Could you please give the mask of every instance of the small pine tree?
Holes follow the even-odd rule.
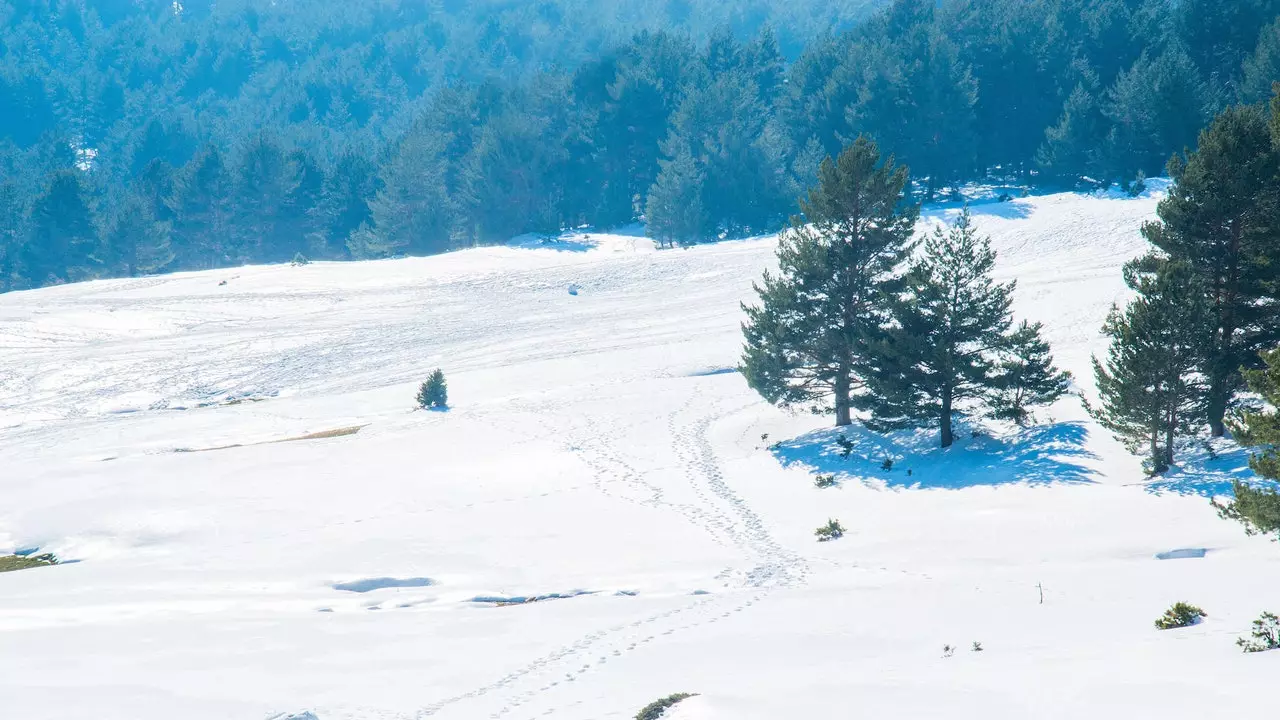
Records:
[[[1055,368],[1049,346],[1040,335],[1041,323],[1029,324],[1024,320],[1009,336],[997,367],[992,389],[987,399],[992,418],[1014,422],[1023,427],[1034,421],[1030,407],[1050,405],[1067,392],[1071,375]]]
[[[1092,360],[1101,405],[1086,405],[1090,414],[1128,446],[1131,452],[1147,451],[1147,470],[1154,474],[1165,472],[1173,463],[1175,437],[1188,433],[1205,418],[1205,383],[1200,371],[1212,333],[1213,317],[1200,284],[1187,265],[1165,261],[1152,276],[1139,274],[1137,265],[1126,266],[1126,280],[1140,295],[1123,311],[1114,307],[1102,331],[1112,338],[1106,361]]]
[[[421,385],[416,399],[420,408],[427,409],[447,409],[447,385],[445,377],[441,369],[435,369],[425,382]]]

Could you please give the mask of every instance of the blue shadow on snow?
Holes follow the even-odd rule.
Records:
[[[1227,441],[1215,441],[1216,451],[1212,453],[1201,443],[1179,447],[1174,467],[1162,475],[1153,477],[1144,484],[1147,491],[1156,494],[1172,493],[1207,497],[1232,496],[1232,481],[1240,481],[1250,485],[1280,489],[1280,484],[1258,477],[1248,466],[1250,452]]]
[[[1004,436],[971,435],[970,426],[957,424],[955,445],[945,450],[939,448],[937,429],[908,430],[881,435],[858,425],[812,432],[774,445],[770,449],[782,465],[807,467],[818,473],[836,475],[839,479],[882,483],[891,488],[916,489],[956,489],[1013,484],[1041,485],[1091,482],[1089,470],[1077,462],[1094,457],[1084,447],[1089,432],[1083,423],[1070,422],[1037,426]],[[846,458],[839,440],[843,434],[852,448]],[[883,470],[885,459],[894,461],[891,470]]]

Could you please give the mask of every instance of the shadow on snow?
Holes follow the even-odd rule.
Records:
[[[1203,442],[1178,448],[1178,457],[1173,468],[1162,475],[1153,477],[1144,484],[1146,490],[1154,494],[1170,493],[1196,495],[1207,497],[1232,496],[1232,481],[1240,481],[1255,486],[1270,487],[1280,489],[1280,484],[1258,477],[1249,467],[1249,450],[1217,440],[1218,447],[1212,453]]]
[[[833,473],[840,479],[882,483],[891,488],[922,489],[954,489],[1012,484],[1038,485],[1091,482],[1090,471],[1078,462],[1095,457],[1084,448],[1089,430],[1081,423],[1058,423],[1029,428],[1004,436],[972,435],[970,428],[962,424],[957,425],[955,445],[945,450],[938,447],[937,429],[899,431],[883,435],[858,426],[817,431],[775,444],[770,449],[782,465],[807,467],[818,473]],[[850,449],[847,458],[839,440],[843,434]],[[892,469],[882,469],[886,460],[892,460]]]

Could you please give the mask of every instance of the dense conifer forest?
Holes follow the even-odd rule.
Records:
[[[821,161],[865,134],[909,169],[917,201],[948,192],[959,183],[993,177],[1055,187],[1116,183],[1164,172],[1170,155],[1195,146],[1199,130],[1228,105],[1264,103],[1280,73],[1280,0],[836,0],[717,2],[710,0],[517,1],[307,0],[212,2],[23,0],[0,3],[0,291],[93,278],[307,259],[353,259],[430,253],[578,226],[608,228],[640,221],[664,245],[779,230],[816,178]]]

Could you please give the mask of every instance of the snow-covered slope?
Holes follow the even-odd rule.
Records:
[[[1241,654],[1233,642],[1262,610],[1280,611],[1280,548],[1216,517],[1204,496],[1244,469],[1240,452],[1189,465],[1158,485],[1144,484],[1138,464],[1065,399],[1045,426],[1018,437],[976,437],[943,454],[913,435],[887,440],[853,431],[854,456],[841,460],[825,418],[788,415],[761,402],[736,373],[741,302],[772,259],[772,238],[658,252],[634,236],[599,236],[384,262],[264,267],[82,284],[0,296],[0,552],[36,547],[77,563],[0,575],[0,717],[27,720],[254,720],[310,711],[319,719],[628,718],[653,699],[679,691],[701,693],[670,713],[671,718],[1191,718],[1259,716],[1271,709],[1280,653]],[[1118,266],[1143,248],[1137,227],[1153,214],[1157,195],[1129,199],[1060,194],[975,206],[975,218],[1000,251],[1000,274],[1018,278],[1017,314],[1044,322],[1059,359],[1089,388],[1088,356],[1103,349],[1097,330],[1111,303],[1125,296]],[[437,365],[448,374],[452,411],[412,412],[414,388]],[[1205,607],[1210,617],[1194,628],[1157,633],[1151,621],[1179,599]],[[850,529],[840,542],[817,544],[811,532],[832,516]],[[814,489],[813,470],[839,472],[839,488]],[[1156,560],[1158,552],[1203,547],[1204,558]],[[493,601],[562,594],[523,605]]]

